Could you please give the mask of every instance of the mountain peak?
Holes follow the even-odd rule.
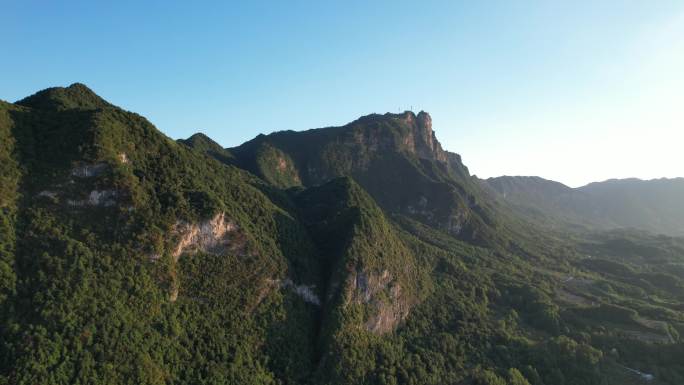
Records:
[[[432,119],[429,113],[421,110],[416,117],[417,121],[419,125],[420,126],[424,127],[430,130],[432,130]]]
[[[446,152],[442,149],[441,145],[437,139],[435,133],[432,128],[432,119],[428,112],[420,111],[417,116],[412,113],[414,112],[410,112],[411,116],[415,118],[412,124],[413,131],[412,146],[419,157],[434,159],[443,162],[447,162],[447,157]]]
[[[196,151],[202,152],[219,160],[225,163],[231,163],[233,156],[219,144],[203,133],[198,132],[186,139],[179,139],[178,142],[187,146]]]
[[[399,146],[414,154],[419,158],[432,159],[445,163],[448,163],[448,155],[442,148],[432,128],[432,119],[429,113],[421,110],[417,115],[412,111],[407,110],[401,113],[370,114],[362,117],[348,125],[348,127],[374,127],[370,123],[377,123],[386,124],[385,128],[395,127],[385,131],[386,134],[392,132],[399,135]]]
[[[204,141],[213,143],[217,143],[216,142],[205,134],[201,132],[197,132],[192,135],[186,139],[184,140],[187,141],[193,141],[191,142],[200,141]]]
[[[80,109],[89,110],[113,106],[99,96],[88,87],[81,83],[74,83],[67,87],[54,87],[45,89],[23,99],[15,103],[16,104],[36,109],[55,110]]]
[[[197,132],[191,136],[186,139],[180,139],[179,142],[180,142],[194,148],[209,150],[214,150],[223,151],[224,149],[216,142],[205,134],[201,132]]]

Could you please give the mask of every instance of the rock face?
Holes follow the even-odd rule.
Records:
[[[320,306],[321,304],[320,298],[318,296],[314,291],[315,289],[315,285],[305,285],[303,284],[297,285],[289,278],[282,281],[279,286],[284,289],[290,289],[301,298],[304,302],[309,303],[313,305]]]
[[[338,177],[349,176],[362,186],[384,210],[391,213],[405,215],[465,240],[472,240],[477,235],[484,239],[481,229],[493,221],[488,208],[483,208],[478,200],[480,185],[470,176],[459,155],[445,151],[436,137],[431,116],[423,110],[417,114],[407,111],[402,113],[371,114],[360,118],[344,126],[323,128],[299,132],[287,131],[258,136],[249,142],[230,150],[235,156],[237,165],[253,172],[272,184],[282,187],[302,186],[309,187],[323,184]]]
[[[445,163],[447,162],[447,153],[442,149],[441,145],[438,141],[432,128],[432,121],[431,116],[426,112],[422,111],[414,118],[412,112],[404,113],[407,117],[407,123],[411,126],[412,130],[411,134],[405,139],[405,143],[409,146],[409,148],[417,157],[426,159],[435,160]]]
[[[111,207],[117,204],[116,198],[118,197],[119,193],[115,190],[92,190],[89,194],[87,198],[82,200],[68,199],[67,204],[72,207],[83,207],[87,206],[100,207]],[[55,195],[51,196],[54,197]]]
[[[432,127],[432,118],[427,112],[421,111],[416,115],[410,111],[399,114],[393,114],[389,113],[382,115],[375,114],[363,117],[349,125],[357,128],[354,136],[356,144],[365,148],[365,152],[377,153],[375,155],[382,156],[383,152],[404,151],[418,158],[437,161],[446,164],[448,160],[447,152],[443,150],[437,139]],[[391,125],[398,129],[395,136],[388,129]],[[390,123],[384,129],[382,124]],[[372,129],[375,125],[378,129]]]
[[[46,197],[54,199],[57,198],[58,194],[57,192],[48,190],[42,190],[44,191],[40,191],[37,195],[39,197]]]
[[[92,206],[106,206],[104,207],[112,206],[116,204],[115,198],[118,196],[117,191],[113,190],[94,190],[90,192],[88,198],[87,203]]]
[[[178,236],[178,242],[172,251],[172,255],[176,261],[183,254],[192,254],[198,252],[204,252],[214,254],[222,254],[230,252],[237,252],[244,253],[246,244],[246,240],[242,234],[238,231],[238,226],[222,212],[209,219],[199,223],[191,223],[183,221],[179,221],[175,226],[173,231]]]
[[[432,127],[432,118],[427,112],[421,111],[417,115],[409,110],[399,114],[373,114],[362,117],[344,126],[310,130],[301,132],[285,131],[269,135],[260,135],[239,147],[231,149],[240,166],[250,169],[270,181],[274,179],[275,171],[282,173],[290,172],[289,168],[294,168],[301,179],[296,181],[306,186],[320,184],[342,175],[368,171],[378,161],[392,154],[401,154],[437,162],[448,168],[453,163],[461,161],[459,156],[444,151],[437,139]]]
[[[179,258],[183,255],[201,252],[219,255],[229,253],[235,253],[241,255],[247,254],[247,243],[245,235],[239,231],[239,228],[225,213],[221,212],[212,217],[199,223],[192,223],[184,221],[180,221],[175,224],[173,231],[174,237],[178,240],[171,252],[175,264],[179,262]],[[171,302],[176,301],[179,294],[179,286],[175,274],[172,274],[171,279],[169,298]],[[154,255],[149,258],[153,260],[158,259],[158,256]]]
[[[318,247],[320,265],[322,314],[321,323],[324,333],[343,330],[363,330],[376,334],[384,334],[392,331],[407,317],[411,308],[421,301],[425,292],[421,290],[428,285],[429,279],[418,266],[414,252],[400,237],[375,201],[351,178],[340,178],[320,186],[312,187],[297,197],[297,204],[303,208],[302,219],[315,240]],[[346,317],[339,314],[352,315]]]
[[[98,176],[104,173],[108,168],[107,163],[102,162],[100,163],[90,164],[86,164],[75,167],[72,169],[71,174],[72,176],[81,178],[94,177]]]
[[[412,305],[406,295],[402,295],[402,287],[394,279],[391,273],[387,270],[376,272],[358,270],[350,276],[347,283],[347,304],[362,304],[369,305],[373,313],[367,318],[364,326],[367,330],[376,334],[382,334],[393,331],[408,314]]]

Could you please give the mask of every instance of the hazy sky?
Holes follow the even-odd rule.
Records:
[[[367,113],[424,109],[432,114],[436,134],[446,149],[460,153],[473,174],[483,177],[502,175],[538,175],[574,186],[615,177],[684,177],[684,1],[676,1],[444,1],[271,1],[218,2],[34,1],[2,1],[0,29],[3,39],[0,67],[0,99],[14,101],[43,88],[82,81],[111,102],[144,115],[168,135],[177,139],[201,130],[226,147],[234,146],[262,132],[340,125]]]

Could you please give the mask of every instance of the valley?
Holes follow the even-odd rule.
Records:
[[[684,242],[681,231],[681,180],[608,182],[574,191],[555,182],[522,178],[483,180],[473,177],[459,155],[441,148],[428,113],[369,114],[343,126],[260,135],[237,147],[225,148],[201,133],[177,141],[166,136],[143,117],[110,104],[81,83],[47,89],[14,103],[0,103],[0,384],[128,383],[133,384],[425,384],[546,385],[643,383],[642,373],[652,375],[651,384],[684,383]],[[619,203],[633,194],[648,196],[642,206]],[[611,209],[597,214],[592,211],[595,205]],[[613,199],[616,204],[595,203]]]

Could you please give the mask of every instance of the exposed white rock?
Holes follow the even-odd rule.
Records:
[[[92,190],[86,200],[73,200],[71,199],[67,200],[67,204],[73,207],[96,206],[104,207],[108,207],[112,206],[116,204],[116,198],[118,194],[116,190]]]
[[[174,233],[178,234],[179,240],[172,252],[172,256],[177,260],[182,254],[189,253],[194,253],[201,251],[210,253],[219,254],[229,251],[242,251],[246,243],[245,239],[238,231],[238,226],[223,213],[218,213],[213,217],[198,224],[181,221],[177,222],[174,228]]]
[[[383,270],[380,274],[376,274],[363,271],[358,271],[352,275],[351,279],[353,283],[352,290],[352,301],[359,303],[366,303],[370,302],[374,295],[385,288],[392,279],[392,276],[388,270]]]
[[[366,321],[364,326],[367,330],[377,334],[382,334],[393,330],[408,315],[411,305],[410,300],[404,295],[402,295],[402,287],[394,281],[392,274],[387,270],[379,272],[374,272],[358,270],[351,275],[348,282],[347,303],[368,304],[374,309],[374,313]],[[381,292],[387,293],[387,296],[380,295]],[[386,300],[380,299],[385,296]]]
[[[463,229],[465,223],[467,219],[465,213],[460,212],[455,215],[450,216],[446,227],[447,231],[451,234],[456,235],[460,234]]]
[[[181,255],[202,252],[220,255],[228,253],[234,253],[240,255],[247,255],[247,241],[245,235],[239,231],[238,227],[225,213],[221,212],[211,218],[199,223],[192,223],[185,221],[178,221],[174,226],[173,231],[174,235],[178,241],[171,251],[171,255],[176,263]],[[178,282],[173,281],[169,295],[170,302],[174,302],[177,299],[179,292]],[[162,257],[156,253],[149,256],[150,260],[155,261]]]
[[[56,198],[58,194],[54,191],[45,190],[40,192],[36,195],[39,197],[45,197],[52,198],[52,199]]]
[[[302,298],[305,302],[319,306],[321,305],[321,301],[314,291],[316,285],[298,285],[288,278],[283,281],[280,285],[281,288],[291,288],[295,294]]]
[[[105,206],[105,207],[114,205],[116,203],[115,199],[118,193],[114,190],[94,190],[90,192],[88,199],[88,204],[94,206]]]
[[[100,175],[107,170],[108,166],[107,163],[100,162],[100,163],[82,165],[75,167],[71,170],[71,175],[77,177],[83,178],[88,177],[94,177]]]
[[[321,301],[314,291],[316,286],[314,285],[303,285],[305,284],[298,285],[293,282],[290,278],[287,278],[283,280],[277,279],[266,279],[267,287],[285,289],[290,289],[297,295],[305,302],[318,306],[321,306]]]
[[[119,161],[123,164],[125,164],[129,163],[129,159],[127,158],[127,154],[122,152],[123,153],[119,153],[118,156]]]

